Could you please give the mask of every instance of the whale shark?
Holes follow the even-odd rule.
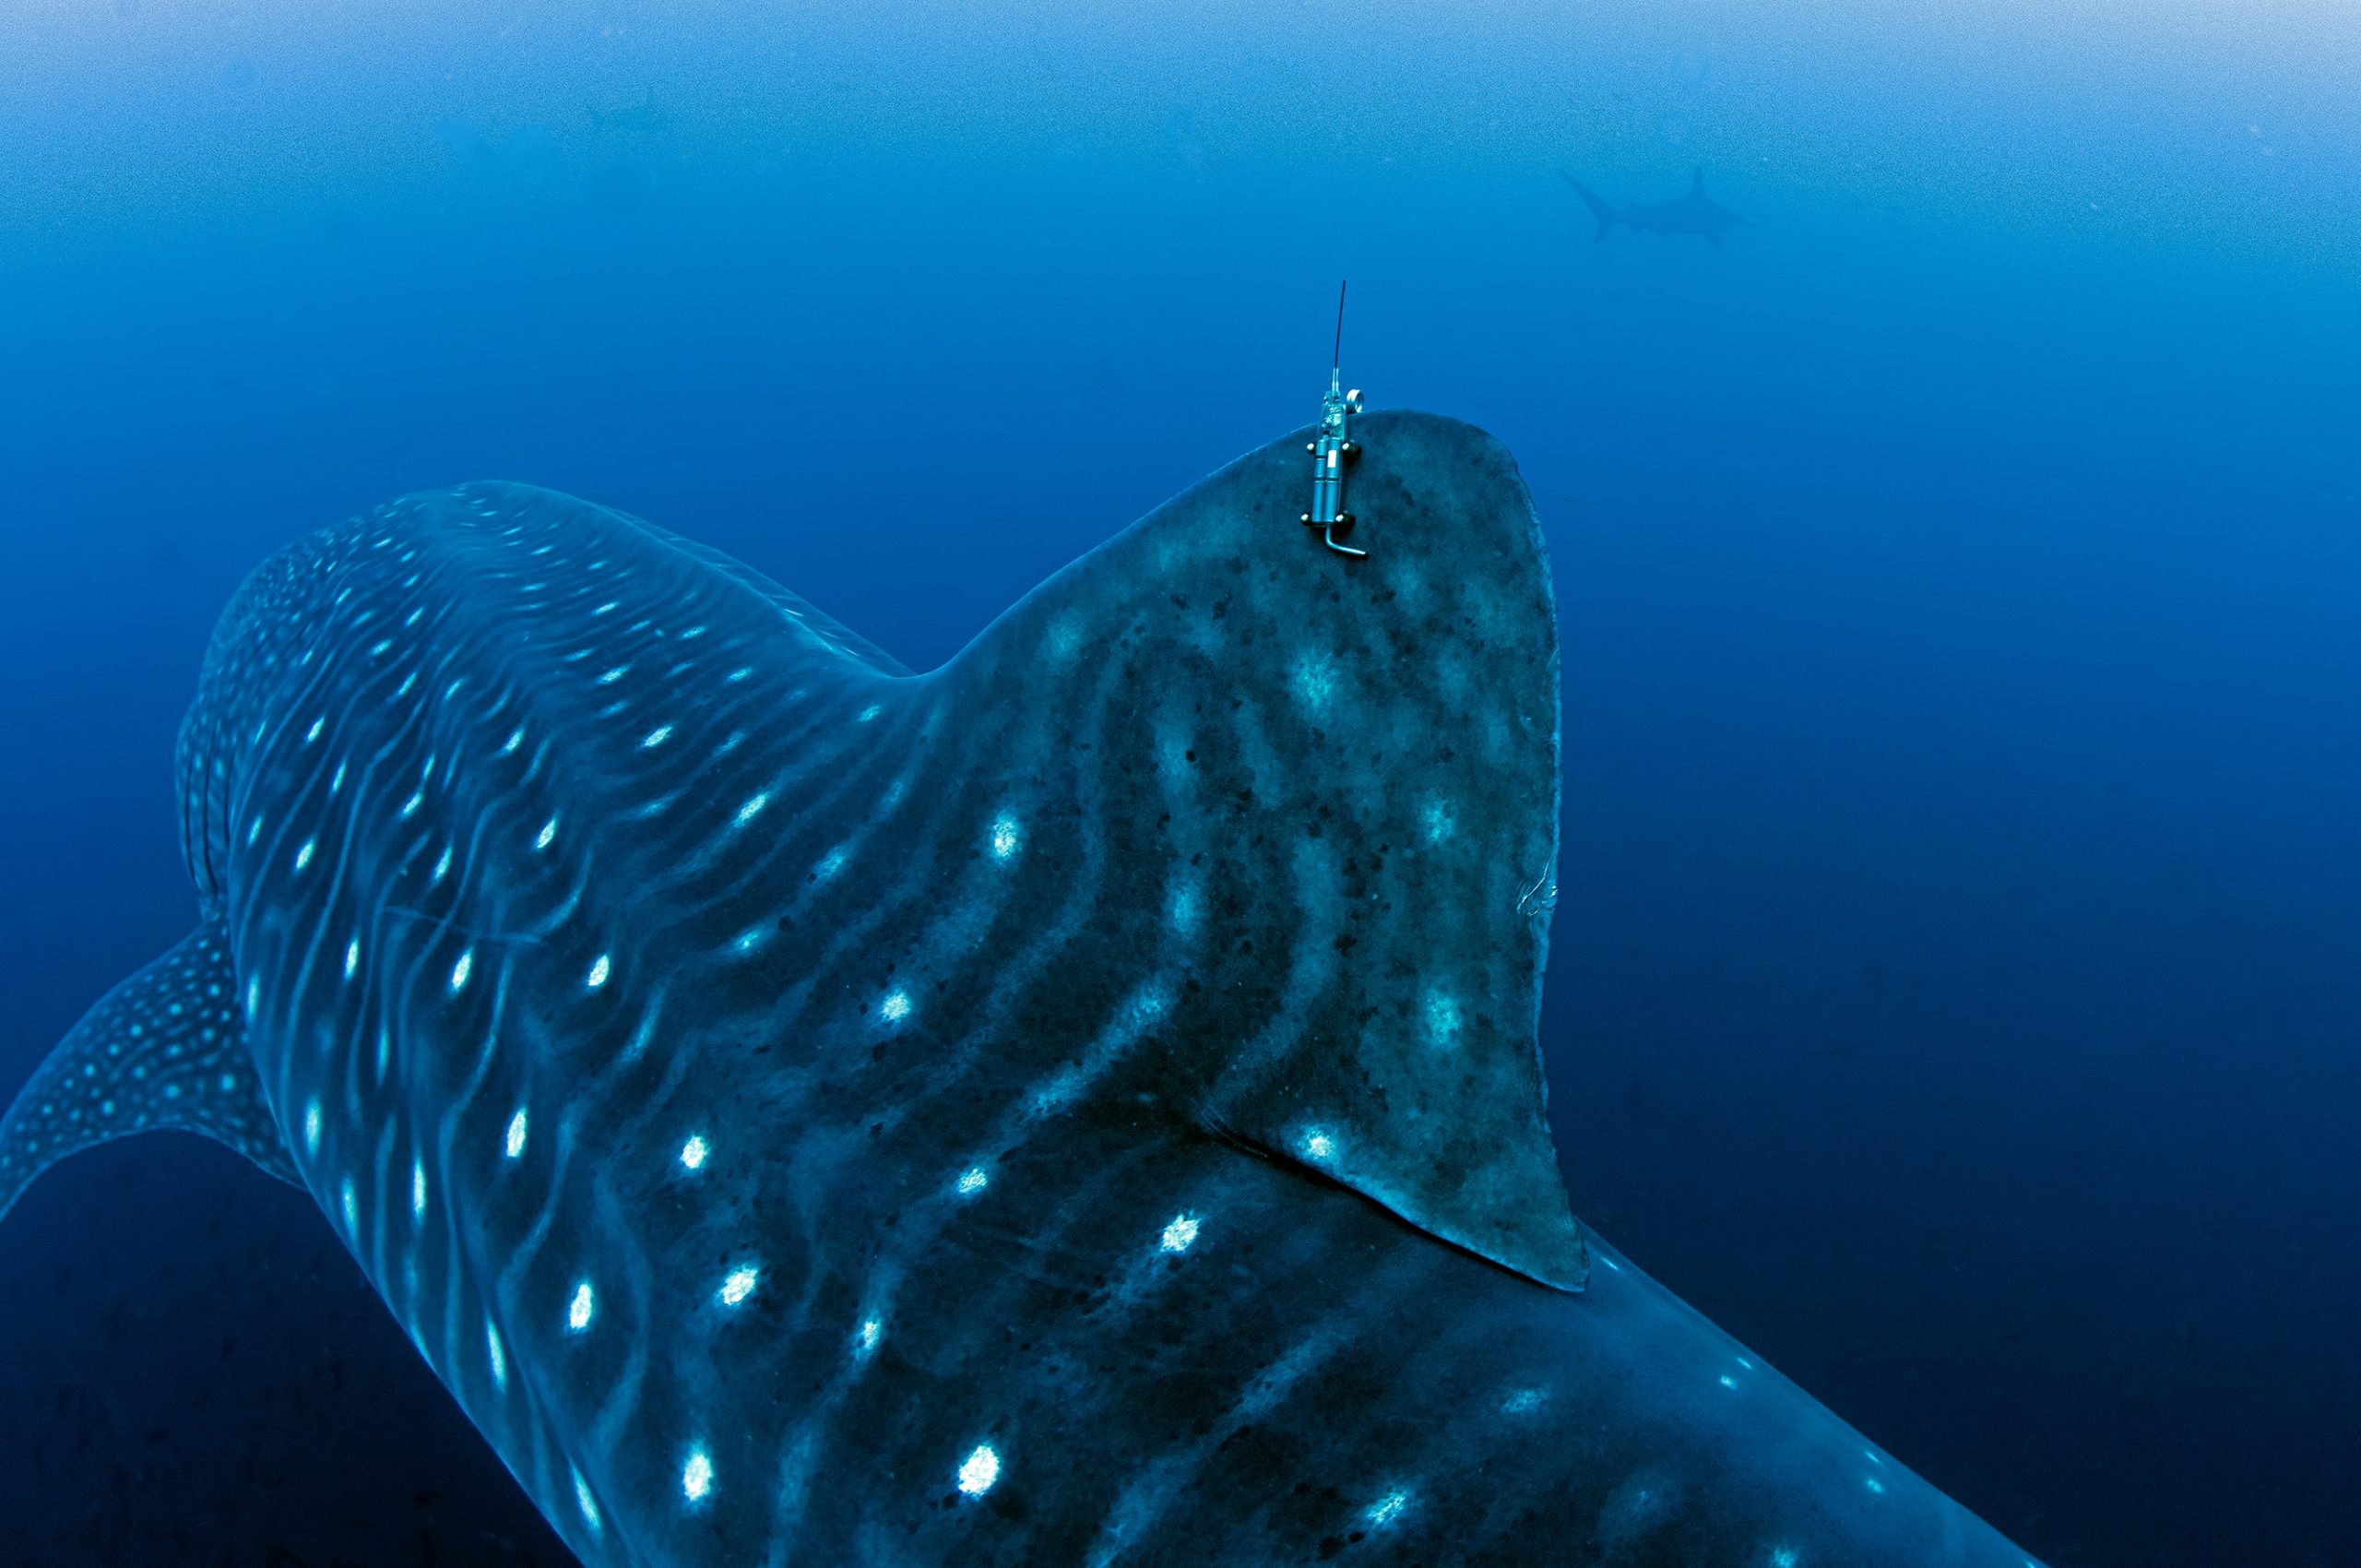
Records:
[[[1550,576],[1530,494],[1498,441],[1435,415],[1386,411],[1360,422],[1355,559],[1302,529],[1304,431],[1242,457],[1048,579],[939,669],[919,674],[750,567],[633,517],[528,485],[486,481],[406,498],[303,539],[255,570],[223,612],[177,746],[182,837],[200,918],[189,937],[99,1001],[39,1068],[0,1123],[0,1216],[41,1171],[78,1149],[149,1128],[202,1133],[309,1193],[408,1337],[586,1565],[857,1564],[1924,1565],[2034,1568],[2033,1560],[1653,1281],[1575,1218],[1548,1127],[1538,1031],[1560,825],[1560,655]]]
[[[1751,226],[1751,222],[1706,196],[1702,166],[1694,171],[1691,190],[1683,196],[1617,208],[1561,169],[1560,175],[1587,206],[1597,224],[1594,241],[1604,242],[1617,225],[1663,235],[1689,235],[1703,238],[1720,250],[1724,232],[1734,227]]]

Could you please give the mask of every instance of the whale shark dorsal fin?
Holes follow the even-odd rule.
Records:
[[[1551,1287],[1579,1289],[1585,1259],[1548,1131],[1536,1032],[1558,819],[1558,650],[1550,584],[1532,501],[1505,449],[1480,430],[1429,415],[1376,412],[1355,428],[1360,451],[1346,488],[1361,560],[1341,556],[1297,524],[1308,485],[1304,431],[1238,460],[1039,587],[935,677],[968,756],[1007,756],[1002,774],[968,785],[1031,802],[1037,817],[1080,823],[1054,881],[1065,899],[1095,879],[1113,888],[1089,915],[1094,942],[1148,960],[1161,976],[1134,1011],[1155,1060],[1123,1102],[1164,1105],[1207,1133],[1350,1188],[1428,1233]],[[1062,757],[1043,756],[1039,715],[1055,715]]]
[[[245,1039],[225,928],[211,919],[174,947],[116,986],[90,1008],[42,1063],[0,1122],[0,1218],[41,1172],[73,1153],[134,1133],[177,1128],[215,1137],[284,1181],[301,1184],[279,1125],[264,1096]]]

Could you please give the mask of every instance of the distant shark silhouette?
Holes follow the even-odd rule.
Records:
[[[1597,223],[1595,240],[1603,243],[1618,224],[1662,235],[1691,235],[1703,238],[1721,249],[1721,235],[1733,227],[1752,226],[1750,220],[1727,209],[1706,196],[1702,167],[1695,172],[1690,191],[1685,196],[1617,208],[1563,170],[1560,172],[1590,209]]]
[[[1061,1568],[2029,1568],[2029,1560],[1597,1241],[1572,1215],[1547,1121],[1536,1030],[1559,832],[1559,641],[1538,519],[1507,451],[1466,424],[1394,412],[1358,422],[1356,563],[1300,529],[1306,431],[1246,456],[1042,584],[941,669],[919,675],[737,562],[608,509],[495,482],[409,498],[295,543],[252,576],[221,620],[178,749],[185,856],[202,907],[195,933],[96,1004],[0,1119],[0,1215],[41,1170],[78,1148],[152,1127],[206,1133],[310,1193],[396,1318],[571,1549],[594,1568],[805,1564]]]

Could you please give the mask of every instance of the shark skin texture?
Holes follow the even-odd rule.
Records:
[[[0,1207],[72,1149],[153,1125],[204,1131],[308,1190],[421,1353],[584,1563],[671,1568],[745,1564],[2030,1565],[2031,1561],[1646,1277],[1575,1221],[1549,1138],[1536,1037],[1559,811],[1558,636],[1537,519],[1508,452],[1479,430],[1427,414],[1377,413],[1360,422],[1353,561],[1301,527],[1305,432],[1243,457],[1044,583],[938,671],[916,675],[760,575],[637,520],[552,493],[493,482],[409,498],[299,542],[256,572],[223,616],[181,743],[184,842],[204,916],[196,934],[95,1006],[0,1122]]]

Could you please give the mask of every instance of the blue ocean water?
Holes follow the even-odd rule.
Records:
[[[2281,1],[1987,0],[1928,14],[1856,2],[1108,6],[291,4],[22,1],[0,20],[0,950],[6,957],[0,1094],[9,1093],[94,996],[187,931],[170,756],[211,621],[243,574],[277,545],[402,492],[485,476],[528,480],[623,507],[742,556],[920,669],[947,657],[1036,581],[1207,471],[1315,414],[1339,276],[1352,277],[1345,368],[1377,407],[1423,407],[1487,425],[1515,451],[1547,522],[1565,637],[1565,847],[1543,1039],[1576,1208],[1635,1259],[1901,1458],[2059,1567],[2361,1562],[2361,12]],[[389,1564],[568,1561],[301,1197],[190,1138],[123,1142],[62,1166],[0,1231],[0,1562]],[[1561,171],[1619,203],[1678,196],[1701,169],[1709,194],[1752,221],[1722,243],[1594,229]]]

